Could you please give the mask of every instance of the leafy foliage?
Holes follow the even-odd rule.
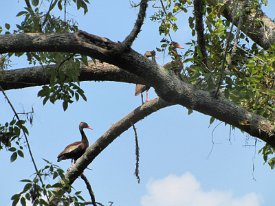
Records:
[[[16,205],[20,201],[21,205],[25,205],[30,202],[35,206],[45,205],[45,206],[49,205],[47,198],[51,198],[54,195],[58,195],[59,200],[57,200],[65,205],[69,205],[72,203],[77,206],[85,205],[84,199],[81,195],[81,191],[76,191],[72,194],[72,187],[68,184],[66,184],[66,180],[64,175],[64,171],[58,166],[44,159],[46,165],[41,169],[40,169],[38,174],[36,173],[33,179],[24,179],[20,181],[25,184],[22,191],[16,194],[11,197],[12,205]],[[63,180],[62,184],[58,183],[52,184],[48,181],[46,185],[41,185],[41,182],[39,180],[40,177],[46,180],[54,180],[58,179]],[[57,194],[60,188],[65,188],[69,193],[61,196]]]
[[[7,122],[3,125],[0,124],[0,149],[1,151],[4,147],[8,151],[12,153],[10,159],[11,162],[14,162],[17,158],[18,156],[23,158],[24,156],[23,148],[22,143],[21,131],[24,131],[28,136],[28,130],[25,124],[27,122],[24,120],[17,121],[14,117],[11,122]]]
[[[195,25],[196,16],[191,14],[193,0],[153,0],[154,14],[149,18],[159,25],[159,34],[163,38],[157,51],[166,52],[171,56],[172,62],[177,58],[171,47],[172,35],[181,28],[180,21],[181,15],[189,14],[189,28],[194,38],[189,42],[185,42],[188,47],[183,55],[179,55],[184,65],[182,73],[183,80],[191,83],[197,88],[209,91],[215,91],[219,85],[223,97],[255,113],[263,116],[272,121],[274,120],[274,110],[275,98],[274,88],[275,48],[274,44],[269,50],[263,50],[255,44],[251,46],[249,38],[227,20],[221,16],[224,5],[221,3],[214,6],[203,5],[202,12],[204,16],[207,57],[204,57],[195,38],[197,34]],[[81,98],[87,100],[78,80],[80,64],[87,64],[87,57],[76,54],[64,53],[34,52],[0,55],[0,66],[1,70],[9,68],[10,57],[26,57],[30,65],[39,65],[50,68],[51,77],[49,85],[44,85],[37,95],[43,99],[43,104],[50,102],[62,101],[63,109],[67,109],[68,105]],[[29,32],[52,33],[77,32],[78,28],[77,22],[67,18],[67,6],[74,5],[77,10],[83,10],[85,15],[88,11],[89,0],[26,0],[26,6],[16,16],[22,21],[15,26],[15,31],[8,22],[0,26],[0,33],[25,33]],[[64,204],[85,205],[85,201],[78,190],[72,195],[73,188],[66,183],[63,170],[45,159],[46,165],[35,174],[33,179],[25,179],[20,181],[25,184],[20,193],[13,195],[12,200],[12,205],[20,204],[25,205],[31,201],[33,205],[48,205],[47,198],[57,195]],[[0,150],[5,148],[11,153],[10,162],[14,161],[19,157],[24,157],[22,137],[22,130],[27,134],[26,119],[32,124],[32,117],[27,116],[25,120],[16,121],[15,119],[0,126]],[[258,153],[262,153],[264,161],[268,163],[273,170],[275,166],[274,148],[266,144]],[[259,9],[263,5],[267,5],[267,0],[251,0],[248,6],[251,11]],[[61,187],[65,188],[69,194],[60,196],[57,189]],[[45,185],[38,180],[42,177],[49,182]],[[63,184],[50,182],[57,179],[63,180]],[[55,9],[59,12],[65,12],[61,15],[53,15]],[[237,12],[236,16],[242,19],[243,12]],[[216,118],[210,117],[210,125],[214,122]],[[207,65],[202,62],[203,58],[207,58]],[[193,113],[190,108],[188,114]]]
[[[56,56],[53,60],[57,68],[52,68],[51,73],[50,86],[44,85],[37,95],[43,98],[43,104],[45,104],[49,99],[52,104],[57,100],[63,100],[63,109],[66,110],[68,106],[68,104],[73,102],[73,96],[77,102],[81,96],[86,102],[87,99],[85,95],[83,90],[79,86],[80,84],[78,80],[79,73],[80,63],[83,62],[87,63],[87,59],[85,56],[81,56],[58,53],[59,54],[53,54]],[[75,57],[77,58],[72,58]]]
[[[220,15],[224,6],[223,2],[214,6],[204,4],[201,12],[204,14],[205,37],[207,54],[207,66],[202,62],[203,56],[198,47],[196,39],[192,39],[191,41],[186,43],[189,47],[181,57],[185,65],[182,75],[185,81],[192,83],[195,87],[209,91],[215,91],[220,83],[220,90],[222,96],[243,107],[274,122],[275,116],[274,110],[275,100],[274,86],[275,78],[275,48],[274,44],[269,50],[260,49],[255,43],[251,44],[249,39],[246,35],[242,33],[226,19]],[[168,55],[170,55],[173,62],[173,53],[170,52],[169,47],[172,37],[171,35],[179,28],[177,24],[179,17],[188,11],[188,6],[192,4],[192,1],[169,0],[162,0],[158,6],[155,2],[156,13],[150,19],[159,23],[159,33],[165,38],[161,42],[161,47],[156,50],[164,53],[168,48]],[[254,0],[249,2],[248,6],[251,11],[259,9],[262,5],[266,5],[268,1],[262,0]],[[191,15],[189,18],[189,25],[192,35],[196,37],[195,21],[196,17]],[[266,145],[267,149],[263,150],[264,160],[267,161],[267,156],[270,156],[274,151],[270,149],[270,146]],[[241,20],[244,14],[243,10],[236,12],[236,16]],[[274,159],[270,158],[269,165],[273,168]],[[211,125],[214,121],[213,116],[210,120]],[[228,45],[228,51],[225,50]]]

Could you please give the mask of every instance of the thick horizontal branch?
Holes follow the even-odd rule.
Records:
[[[193,88],[193,86],[182,81],[175,75],[169,72],[164,69],[160,69],[158,65],[154,64],[142,55],[131,49],[119,54],[112,52],[118,44],[107,39],[83,32],[79,32],[74,34],[56,34],[56,38],[54,34],[20,34],[0,36],[0,53],[26,51],[24,52],[35,51],[46,51],[67,52],[78,53],[90,56],[117,66],[124,70],[136,75],[143,79],[151,85],[162,99],[173,104],[179,104],[183,106],[213,117],[221,121],[234,126],[246,132],[251,135],[259,138],[275,147],[275,131],[273,122],[250,112],[222,98],[216,98],[208,92]]]
[[[85,168],[87,168],[90,163],[110,144],[124,132],[130,128],[134,124],[139,121],[143,119],[147,116],[161,109],[173,105],[160,99],[156,97],[156,99],[150,101],[137,108],[131,112],[126,116],[116,123],[104,133],[101,137],[97,139],[97,141],[87,149],[85,153],[81,156],[65,175],[66,182],[71,184],[81,175]],[[67,191],[62,190],[57,194],[61,194]],[[52,202],[55,202],[56,197],[51,199]]]
[[[259,9],[253,8],[255,9],[246,9],[245,7],[245,12],[241,11],[243,8],[242,4],[246,1],[236,0],[207,0],[207,3],[210,5],[225,4],[222,11],[222,15],[237,26],[238,26],[238,22],[240,17],[236,17],[233,13],[240,14],[244,13],[243,19],[243,23],[240,28],[241,32],[242,31],[248,36],[255,42],[259,45],[265,49],[271,48],[271,45],[275,44],[275,22],[267,16]],[[234,5],[239,1],[238,7],[236,12],[233,11]]]
[[[50,66],[42,66],[44,67],[39,66],[27,68],[21,68],[19,69],[2,71],[0,74],[1,78],[0,79],[0,86],[5,90],[15,89],[45,85],[50,83],[50,79],[51,75],[50,70],[55,69],[57,65],[52,65]],[[146,84],[146,82],[137,76],[119,68],[116,66],[106,63],[98,61],[94,62],[95,61],[89,61],[87,66],[82,64],[80,68],[80,72],[79,81],[111,81],[131,83],[139,83]]]

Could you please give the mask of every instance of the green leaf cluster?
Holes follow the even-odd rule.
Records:
[[[7,122],[3,125],[0,124],[0,149],[1,151],[4,147],[8,151],[12,153],[10,159],[11,162],[14,162],[17,158],[18,156],[23,158],[24,156],[23,148],[22,143],[22,135],[21,131],[25,132],[26,135],[29,135],[28,130],[25,124],[27,122],[24,120],[20,120],[18,121],[14,118],[11,122]]]
[[[80,84],[78,80],[80,65],[81,62],[87,63],[87,57],[83,56],[80,56],[72,54],[56,53],[53,60],[56,66],[50,70],[51,76],[50,80],[50,84],[43,86],[41,90],[38,92],[38,96],[43,98],[43,105],[49,100],[52,104],[59,100],[63,101],[62,105],[64,110],[68,109],[68,104],[74,103],[74,100],[77,101],[81,98],[87,101],[84,91],[80,88]]]
[[[72,203],[75,205],[85,205],[83,202],[86,200],[81,196],[81,191],[76,191],[72,194],[72,189],[73,189],[70,185],[65,182],[67,182],[65,178],[64,171],[58,166],[45,159],[44,158],[45,164],[46,162],[45,166],[36,173],[33,179],[24,179],[20,181],[25,184],[22,191],[20,193],[16,194],[11,197],[12,203],[14,206],[20,202],[22,206],[27,204],[27,202],[31,202],[33,206],[38,206],[42,205],[49,206],[48,200],[54,195],[59,198],[60,201],[65,205],[69,205]],[[51,184],[51,180],[57,180],[58,178],[63,181],[57,183]],[[61,195],[60,189],[65,189],[69,193]],[[49,180],[49,182],[42,184],[40,178],[44,180]]]

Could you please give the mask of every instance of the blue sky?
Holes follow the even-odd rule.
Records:
[[[207,205],[212,206],[228,205],[240,206],[269,206],[275,204],[274,195],[275,187],[272,183],[274,173],[257,153],[263,144],[259,142],[256,148],[248,145],[254,144],[254,140],[246,135],[236,130],[230,134],[230,128],[221,124],[214,131],[214,127],[220,123],[218,121],[209,127],[210,117],[195,112],[188,117],[186,109],[180,106],[174,106],[162,110],[148,117],[137,124],[140,147],[140,171],[141,183],[138,184],[134,175],[135,163],[135,155],[134,134],[131,128],[116,140],[88,167],[92,169],[84,172],[91,182],[98,201],[108,205],[108,201],[113,201],[115,205],[154,206],[154,205],[193,206]],[[33,126],[29,128],[30,135],[29,139],[37,162],[40,168],[44,166],[43,158],[56,163],[56,157],[66,145],[81,138],[77,127],[80,121],[85,121],[93,127],[93,131],[85,131],[91,143],[103,134],[110,126],[130,112],[140,104],[140,97],[133,96],[135,85],[123,83],[99,82],[85,82],[81,84],[88,98],[88,102],[80,101],[69,106],[68,110],[64,112],[60,103],[42,105],[42,100],[36,97],[40,87],[7,91],[8,95],[18,112],[27,111],[34,107],[35,113]],[[138,9],[131,8],[128,1],[98,1],[93,1],[89,7],[90,13],[84,17],[81,12],[70,11],[70,17],[76,19],[79,24],[79,28],[88,32],[106,37],[115,41],[121,41],[130,31],[135,20]],[[1,150],[0,157],[1,164],[0,177],[1,192],[0,197],[0,205],[10,205],[10,197],[15,193],[21,191],[23,186],[18,180],[32,177],[34,170],[26,149],[26,157],[13,163],[9,162],[10,153]],[[159,44],[158,28],[147,19],[133,48],[141,53],[155,48]],[[0,25],[8,22],[12,24],[18,21],[15,17],[24,1],[1,1],[0,10],[1,14]],[[182,20],[184,28],[171,36],[177,41],[184,45],[191,37],[185,17]],[[2,122],[10,120],[12,113],[6,101],[0,95]],[[78,179],[74,185],[77,189],[81,189],[88,200],[86,188],[82,180]],[[12,69],[27,66],[25,61],[16,59],[12,64]],[[273,18],[275,6],[273,1],[265,11]],[[65,171],[69,166],[71,161],[63,161],[58,163]],[[161,64],[168,60],[159,53],[157,61]],[[149,94],[151,98],[156,97],[152,88]],[[212,139],[215,143],[212,152]],[[253,163],[256,169],[253,173]]]

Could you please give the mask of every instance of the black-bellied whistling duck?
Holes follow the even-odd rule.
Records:
[[[140,84],[136,84],[135,92],[135,96],[139,95],[140,94],[142,95],[143,92],[146,91],[146,102],[150,101],[149,100],[148,93],[148,89],[149,91],[150,87],[145,85]],[[153,49],[152,51],[146,51],[144,55],[145,57],[150,58],[150,57],[152,58],[152,62],[156,63],[156,59],[155,57],[156,53]],[[142,98],[142,104],[143,102],[143,96]]]
[[[82,141],[78,141],[68,145],[58,156],[58,162],[62,160],[70,159],[74,160],[74,162],[80,157],[83,155],[89,145],[88,139],[87,138],[83,130],[85,128],[93,130],[92,129],[86,122],[81,122],[79,125],[79,129],[82,137]]]
[[[175,74],[180,77],[180,75],[183,69],[183,63],[181,59],[181,55],[178,54],[177,49],[183,49],[183,47],[177,42],[172,41],[170,44],[169,49],[169,53],[172,57],[172,61],[168,63],[163,66],[164,68],[169,70],[174,71]]]

